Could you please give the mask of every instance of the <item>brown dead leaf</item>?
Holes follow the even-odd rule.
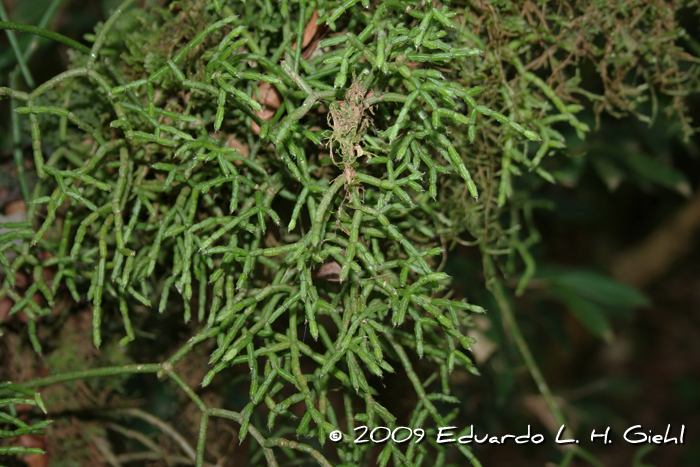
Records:
[[[263,105],[263,109],[260,111],[255,112],[263,121],[267,121],[271,120],[277,110],[281,105],[281,96],[277,90],[271,83],[264,82],[259,85],[259,97],[254,95],[254,99],[258,102]],[[259,126],[256,122],[252,122],[251,128],[254,134],[259,135],[261,130]]]
[[[281,97],[279,93],[272,83],[262,82],[259,87],[260,100],[259,101],[256,95],[255,100],[265,107],[268,107],[274,110],[278,109],[281,105]]]
[[[305,27],[302,43],[302,48],[306,48],[312,41],[317,35],[318,30],[318,26],[317,22],[318,18],[318,14],[317,9],[314,9],[311,17]]]
[[[50,281],[54,277],[55,271],[55,267],[47,268],[43,268],[42,276],[45,281]],[[42,260],[46,260],[53,257],[51,253],[47,251],[42,251],[37,254],[38,259]]]
[[[317,49],[318,45],[322,39],[323,37],[319,35],[318,37],[313,40],[309,46],[304,49],[302,53],[302,57],[306,60],[308,60],[316,49]]]
[[[331,261],[322,265],[319,269],[316,275],[316,278],[322,279],[333,282],[340,282],[340,278],[339,278],[342,268],[339,263],[335,261]]]
[[[23,289],[29,286],[29,276],[24,273],[20,271],[15,274],[15,287],[18,288]]]
[[[317,10],[315,9],[311,17],[305,27],[302,40],[302,56],[305,60],[309,58],[317,48],[319,43],[328,32],[330,30],[327,24],[324,23],[320,25],[317,24],[318,16]],[[296,41],[292,45],[292,49],[296,51]]]
[[[9,316],[9,312],[13,305],[13,301],[9,298],[7,297],[3,297],[5,298],[0,299],[0,323],[4,322],[8,317]]]
[[[22,199],[18,201],[14,201],[7,204],[5,208],[5,215],[10,216],[14,214],[19,213],[26,212],[26,203]]]
[[[226,147],[230,147],[234,148],[245,157],[248,157],[249,152],[249,148],[247,144],[242,143],[236,139],[233,135],[229,135],[226,142]],[[239,160],[233,161],[234,165],[240,165],[244,163]],[[256,125],[254,121],[252,125]]]
[[[268,121],[275,115],[275,111],[268,109],[263,109],[262,111],[256,112],[261,118],[264,121]],[[252,132],[256,135],[260,135],[261,129],[260,127],[254,120],[251,124],[251,128]]]
[[[304,30],[302,41],[302,49],[306,48],[312,41],[316,35],[318,30],[317,19],[318,21],[318,13],[316,8],[311,17],[307,23]],[[296,41],[292,46],[292,50],[296,50]]]
[[[247,144],[242,143],[236,139],[233,135],[230,135],[226,142],[226,147],[230,147],[234,148],[239,152],[245,157],[247,157],[249,153],[249,148]]]
[[[43,435],[30,434],[26,434],[18,437],[14,445],[29,448],[38,448],[44,450],[46,449],[45,439]],[[24,456],[23,460],[27,467],[47,467],[49,459],[47,454],[37,455],[32,454]]]

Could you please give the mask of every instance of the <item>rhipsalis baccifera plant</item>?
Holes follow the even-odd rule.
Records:
[[[8,395],[2,404],[41,402],[31,389],[69,379],[150,372],[172,379],[201,410],[196,448],[186,450],[195,466],[217,461],[207,452],[207,427],[214,416],[238,421],[240,441],[252,436],[249,465],[282,465],[290,455],[323,465],[444,465],[481,465],[467,445],[435,443],[437,428],[449,425],[461,402],[452,395],[451,373],[458,367],[479,375],[470,355],[472,315],[486,311],[478,304],[454,296],[442,267],[451,247],[458,242],[478,249],[484,260],[484,285],[495,293],[511,329],[556,419],[564,420],[514,323],[501,277],[519,277],[517,292],[521,294],[536,268],[528,249],[540,238],[532,223],[531,187],[556,181],[551,169],[566,154],[566,136],[584,139],[589,128],[577,115],[589,101],[598,112],[634,112],[646,119],[640,102],[664,92],[673,94],[671,109],[685,123],[681,96],[697,87],[697,61],[673,43],[682,36],[668,7],[559,2],[493,3],[410,1],[184,1],[141,10],[127,0],[89,38],[90,48],[44,30],[3,22],[3,28],[44,35],[72,46],[70,68],[43,83],[34,83],[26,66],[13,73],[12,86],[0,87],[0,97],[12,99],[13,139],[27,205],[26,221],[1,226],[2,297],[12,299],[10,314],[26,313],[28,339],[36,352],[42,353],[42,327],[53,319],[52,309],[60,300],[90,311],[94,346],[116,341],[127,349],[158,329],[145,327],[150,313],[162,313],[188,324],[191,336],[163,362],[136,361],[133,365],[94,368],[0,388]],[[176,364],[197,346],[211,354],[199,390],[247,372],[248,402],[230,409],[209,407],[175,371]],[[358,426],[423,429],[424,441],[353,444]],[[406,380],[413,404],[406,413],[391,413],[382,381],[397,374]],[[604,77],[602,93],[589,89],[579,69],[586,63],[595,63]],[[18,425],[2,435],[17,436],[45,426],[28,425],[11,413],[0,412],[3,423]],[[621,43],[617,26],[627,14],[645,35]],[[25,176],[21,142],[30,139],[36,178]],[[428,381],[415,370],[416,364],[434,369]],[[27,286],[15,287],[18,273],[32,278]],[[0,448],[0,452],[29,453],[29,448]],[[329,434],[339,430],[343,439],[329,443]]]

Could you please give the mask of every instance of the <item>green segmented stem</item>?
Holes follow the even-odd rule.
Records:
[[[4,20],[0,22],[0,29],[13,30],[20,32],[28,33],[47,38],[66,45],[85,54],[89,55],[91,53],[91,49],[80,43],[61,34],[35,26],[11,22],[9,22]],[[27,82],[30,87],[34,87],[33,80]]]

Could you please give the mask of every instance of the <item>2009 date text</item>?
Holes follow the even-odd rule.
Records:
[[[393,429],[386,427],[379,426],[371,430],[366,426],[358,426],[353,431],[360,434],[352,441],[356,444],[362,444],[370,442],[375,443],[381,443],[389,441],[400,444],[410,441],[415,435],[415,442],[418,443],[425,437],[425,431],[421,428],[412,429],[408,427],[400,426]],[[337,430],[330,433],[330,439],[335,442],[340,441],[343,437],[342,432]]]

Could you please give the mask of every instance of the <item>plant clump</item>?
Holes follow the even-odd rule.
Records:
[[[456,369],[479,375],[470,355],[472,315],[485,309],[446,290],[450,278],[441,271],[449,246],[467,235],[484,257],[490,285],[499,279],[494,262],[508,274],[521,273],[521,289],[534,272],[528,249],[537,239],[534,229],[520,229],[521,214],[532,209],[531,200],[512,181],[521,175],[535,184],[554,181],[544,158],[565,146],[564,121],[582,138],[589,127],[576,117],[582,106],[562,100],[561,91],[579,78],[546,82],[535,73],[540,40],[561,41],[562,48],[549,53],[559,75],[576,69],[579,57],[574,46],[566,63],[557,59],[570,44],[555,35],[566,35],[567,2],[556,2],[553,22],[529,11],[501,1],[497,18],[471,7],[415,1],[174,2],[171,9],[138,10],[126,0],[95,33],[90,55],[74,54],[70,69],[30,91],[0,87],[0,95],[20,103],[16,111],[27,123],[38,180],[30,194],[26,221],[11,225],[0,243],[0,261],[5,272],[0,295],[14,301],[10,313],[25,312],[29,343],[41,354],[44,323],[52,321],[52,306],[58,299],[91,309],[93,343],[99,347],[106,338],[128,348],[137,344],[156,312],[187,324],[191,335],[163,361],[111,367],[101,375],[148,372],[171,378],[197,406],[201,413],[194,463],[204,465],[209,418],[224,417],[240,423],[239,438],[253,437],[250,458],[273,467],[277,455],[312,456],[321,464],[363,465],[376,457],[380,465],[418,465],[437,458],[439,466],[451,448],[480,466],[470,448],[426,442],[388,443],[375,452],[370,444],[352,444],[354,426],[409,426],[433,436],[457,414],[443,412],[441,404],[456,404],[449,375]],[[203,388],[242,372],[250,373],[246,402],[229,410],[207,406],[172,368],[197,345],[211,350]],[[414,405],[403,415],[381,403],[383,379],[397,373],[409,382]],[[32,388],[55,380],[1,387],[42,403]],[[17,273],[29,274],[34,280],[22,291],[14,286]],[[344,440],[329,447],[328,435],[341,429]],[[434,369],[431,377],[416,372],[417,361]],[[75,105],[86,100],[102,103],[93,109]],[[29,299],[39,293],[44,304]],[[43,422],[23,430],[39,430]]]

